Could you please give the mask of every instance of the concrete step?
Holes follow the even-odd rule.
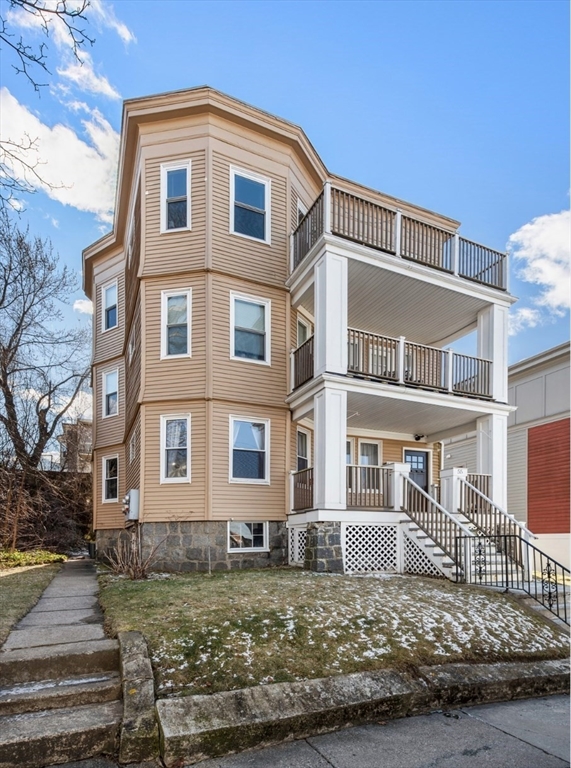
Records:
[[[59,680],[79,675],[115,671],[119,669],[119,643],[115,640],[105,639],[45,646],[0,651],[0,686],[7,686],[16,683],[32,682],[40,680]]]
[[[0,716],[18,714],[58,708],[66,708],[119,700],[121,696],[121,679],[118,673],[111,672],[103,674],[84,675],[60,680],[51,680],[18,684],[7,687],[0,688]]]
[[[62,625],[55,627],[33,627],[13,630],[2,647],[3,651],[21,648],[28,648],[71,643],[94,640],[105,639],[103,628],[100,624],[89,624],[85,625]]]
[[[119,729],[122,715],[122,703],[118,701],[105,703],[6,716],[0,717],[0,768],[36,768],[90,758],[101,755],[113,755],[117,750]]]

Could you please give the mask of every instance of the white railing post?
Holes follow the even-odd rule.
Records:
[[[292,349],[290,352],[290,380],[289,393],[293,392],[295,385],[295,357],[294,352],[296,351]]]
[[[504,289],[509,293],[510,287],[509,261],[509,255],[510,254],[506,253],[502,263],[503,271],[502,280]]]
[[[401,248],[402,226],[402,213],[398,208],[396,212],[395,223],[395,252],[397,257],[401,257]]]
[[[391,484],[391,493],[393,508],[396,512],[400,512],[402,508],[406,508],[406,501],[404,485],[404,477],[408,478],[410,471],[410,465],[405,463],[400,463],[392,462],[387,465],[389,469],[389,481]]]
[[[293,231],[290,235],[290,273],[292,273],[294,269],[294,235]]]
[[[453,393],[453,357],[454,353],[452,348],[447,348],[447,386],[448,392]]]
[[[400,335],[398,342],[398,359],[397,363],[398,365],[398,382],[401,384],[405,382],[405,337]]]
[[[331,235],[331,182],[327,181],[324,185],[324,232]]]
[[[456,514],[461,510],[462,504],[462,480],[466,478],[468,472],[466,468],[453,468],[449,469],[444,469],[440,471],[441,496],[440,503],[442,507],[452,514]]]
[[[290,512],[294,512],[294,470],[290,471],[289,485],[290,493],[290,497],[289,504]]]
[[[455,232],[453,240],[452,261],[452,270],[454,275],[458,275],[459,267],[459,256],[460,252],[459,241],[459,234]]]

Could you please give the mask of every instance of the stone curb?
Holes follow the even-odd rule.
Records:
[[[155,710],[154,679],[145,638],[139,631],[118,632],[123,699],[123,718],[120,735],[119,759],[121,763],[137,763],[159,757],[159,733]]]
[[[353,674],[295,683],[281,683],[214,694],[157,700],[156,707],[160,731],[162,759],[168,768],[257,747],[267,746],[289,739],[300,739],[349,725],[425,713],[439,709],[569,692],[569,660],[470,665],[466,664],[450,664],[420,668],[414,673],[386,670]]]

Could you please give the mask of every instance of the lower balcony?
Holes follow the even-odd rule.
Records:
[[[484,399],[492,399],[491,377],[492,371],[491,361],[409,341],[405,337],[395,338],[348,328],[348,358],[347,375],[415,387],[420,387],[442,392]],[[293,352],[293,388],[298,388],[314,377],[314,336],[310,338]]]

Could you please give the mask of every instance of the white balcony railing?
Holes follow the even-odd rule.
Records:
[[[466,279],[502,290],[507,290],[507,255],[461,237],[456,233],[404,214],[327,184],[324,190],[318,197],[292,235],[292,270],[297,267],[324,233],[331,234],[442,271],[454,274]]]

